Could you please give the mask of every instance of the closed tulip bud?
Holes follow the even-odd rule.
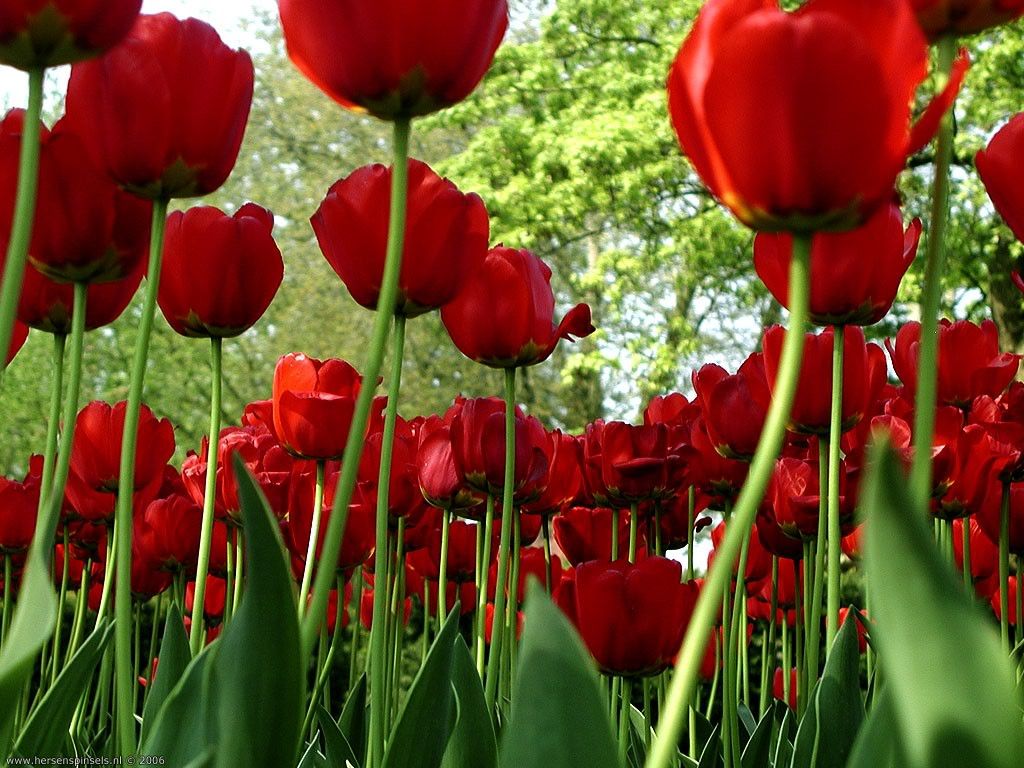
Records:
[[[488,69],[509,23],[506,0],[436,0],[430,4],[406,0],[380,0],[371,4],[356,0],[280,0],[279,9],[289,56],[302,73],[334,100],[347,108],[365,111],[384,120],[406,119],[428,114],[459,102],[470,94]]]
[[[576,565],[593,560],[611,560],[612,546],[612,524],[618,525],[618,537],[620,544],[628,541],[629,531],[628,511],[601,507],[592,509],[584,507],[571,507],[553,518],[553,536],[561,552],[571,564]],[[639,531],[638,556],[643,547],[643,534]]]
[[[26,70],[54,67],[71,63],[94,56],[118,43],[129,31],[138,16],[142,4],[141,0],[7,0],[0,9],[0,63]]]
[[[251,107],[254,78],[253,64],[247,52],[230,50],[211,26],[195,19],[180,20],[169,14],[141,15],[123,43],[99,59],[78,64],[72,69],[66,103],[68,119],[99,165],[127,190],[147,199],[167,199],[205,195],[221,187],[236,162]]]
[[[288,548],[299,561],[305,562],[311,535],[315,488],[315,466],[297,464],[291,480],[288,501],[288,521],[285,539]],[[375,503],[360,493],[356,493],[350,506],[336,568],[339,573],[348,572],[364,563],[373,554],[375,539]],[[314,556],[319,560],[333,508],[333,501],[339,475],[336,465],[326,476],[320,522]]]
[[[1021,167],[1021,154],[1024,150],[1024,112],[1011,118],[993,137],[986,148],[977,153],[975,161],[978,172],[997,211],[1019,240],[1024,240],[1024,197],[1021,193],[1019,182]],[[1020,8],[1024,13],[1024,3]]]
[[[134,535],[138,551],[145,553],[146,559],[153,563],[158,570],[174,573],[183,572],[193,574],[198,560],[202,519],[202,509],[190,498],[177,494],[150,502],[141,515],[135,516]]]
[[[465,510],[478,506],[483,498],[469,488],[459,458],[454,449],[450,425],[437,416],[428,418],[419,430],[416,463],[420,490],[427,502],[440,508],[451,510]]]
[[[862,226],[848,232],[815,234],[812,245],[810,274],[811,278],[809,306],[812,321],[819,325],[871,325],[880,321],[891,309],[902,279],[916,256],[922,228],[920,219],[914,219],[905,231],[899,205],[893,202],[880,207]],[[754,265],[759,277],[775,298],[785,307],[789,307],[789,271],[792,258],[792,235],[761,232],[754,240]]]
[[[414,317],[442,307],[458,295],[469,276],[478,270],[486,255],[489,243],[489,220],[483,201],[476,194],[464,194],[451,182],[438,176],[425,163],[409,159],[408,196],[404,246],[396,307],[383,309],[408,317]],[[358,304],[370,309],[377,309],[387,249],[392,168],[380,165],[371,165],[359,169],[333,185],[311,220],[321,251]]]
[[[549,457],[549,466],[544,490],[538,498],[525,504],[521,510],[524,514],[549,515],[558,512],[578,496],[583,484],[581,469],[582,452],[580,444],[576,437],[555,430],[547,434],[550,444]]]
[[[719,365],[706,364],[692,374],[692,381],[703,416],[703,424],[709,439],[722,456],[733,459],[749,460],[755,452],[770,404],[771,395],[762,354],[753,354],[741,365],[736,374],[731,375]]]
[[[254,325],[270,305],[283,279],[284,269],[282,257],[272,235],[274,220],[271,211],[249,202],[230,217],[214,207],[202,206],[172,213],[168,219],[164,245],[164,257],[158,296],[160,308],[172,329],[183,336],[225,338],[239,335]]]
[[[42,468],[36,456],[32,459],[29,472],[21,482],[0,476],[0,553],[7,555],[26,551],[31,543],[36,523],[37,509],[39,501]]]
[[[758,230],[800,232],[851,229],[891,196],[894,183],[908,157],[929,142],[958,90],[967,63],[960,59],[948,85],[912,127],[911,112],[917,90],[928,74],[928,46],[911,9],[905,0],[811,0],[792,13],[783,12],[776,0],[712,0],[704,5],[670,70],[668,85],[670,113],[683,150],[707,186],[742,222]]]
[[[586,304],[579,304],[569,311],[557,326],[554,322],[555,300],[550,283],[552,275],[550,268],[539,258],[527,250],[518,250],[498,246],[488,253],[481,267],[468,277],[463,289],[455,299],[441,309],[442,320],[456,347],[470,359],[491,367],[511,368],[538,364],[549,358],[561,338],[571,341],[593,334],[590,309]]]
[[[667,428],[663,425],[634,426],[620,422],[607,422],[604,427],[602,438],[601,464],[603,485],[612,499],[624,505],[644,500],[669,498],[675,490],[673,470],[679,462],[679,457],[669,454],[667,444]]]

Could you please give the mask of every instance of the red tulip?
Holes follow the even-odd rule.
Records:
[[[771,556],[761,543],[756,525],[751,531],[749,540],[748,557],[743,579],[747,595],[757,594],[761,587],[764,579],[768,578],[771,572]],[[709,553],[707,565],[710,568],[726,535],[727,523],[723,521],[712,529],[711,538],[714,549]],[[733,582],[738,575],[739,557],[738,555],[732,566]]]
[[[741,365],[736,374],[730,376],[723,367],[712,364],[704,365],[691,376],[703,416],[703,425],[710,440],[721,455],[728,458],[749,460],[755,453],[770,403],[771,395],[762,354],[753,354]]]
[[[46,277],[28,263],[26,270],[17,312],[18,319],[27,326],[49,333],[67,335],[71,333],[73,305],[73,286],[66,283],[58,283]],[[87,331],[111,324],[124,312],[134,296],[146,271],[146,262],[140,260],[131,274],[119,280],[112,282],[90,284],[87,289],[85,327]]]
[[[345,361],[334,359],[322,361],[299,354],[291,353],[280,358],[276,366],[273,383],[273,410],[274,430],[282,445],[293,454],[302,458],[321,460],[338,459],[343,454],[355,405],[361,384],[361,378],[355,369]]]
[[[553,518],[553,536],[561,552],[571,564],[578,565],[591,560],[600,560],[607,561],[611,559],[612,528],[613,520],[618,527],[618,537],[620,545],[620,552],[625,552],[629,534],[629,520],[627,511],[601,507],[593,509],[582,507],[571,507]],[[642,545],[638,542],[638,554]],[[642,542],[643,537],[641,532],[639,538]]]
[[[526,514],[543,515],[550,515],[559,511],[577,497],[583,485],[581,466],[582,457],[580,444],[576,437],[555,430],[548,433],[550,448],[549,455],[550,461],[544,490],[538,498],[523,505],[521,512]]]
[[[416,463],[420,490],[427,502],[442,509],[455,510],[471,509],[481,504],[481,497],[469,488],[459,457],[454,448],[450,424],[435,416],[427,419],[419,430]]]
[[[1002,483],[997,483],[990,486],[984,502],[971,519],[992,541],[998,541],[1000,537],[1002,490]],[[1009,527],[1009,547],[1011,552],[1019,557],[1024,556],[1024,486],[1018,483],[1011,483],[1010,488]],[[972,544],[974,538],[972,533]]]
[[[952,468],[934,495],[931,510],[934,516],[948,520],[965,517],[980,512],[987,498],[995,492],[998,496],[999,477],[1005,468],[1019,459],[1019,454],[1012,447],[997,441],[980,425],[968,425],[957,438],[955,445],[955,458]]]
[[[142,514],[134,518],[134,538],[137,549],[149,563],[153,563],[156,569],[173,573],[184,572],[194,574],[198,559],[202,521],[202,509],[190,498],[178,494],[150,502]]]
[[[811,253],[810,313],[812,321],[819,325],[871,325],[880,321],[890,310],[904,275],[915,258],[922,229],[920,219],[914,219],[905,231],[899,204],[892,202],[881,207],[859,228],[845,233],[821,233],[814,236]],[[789,307],[789,271],[792,258],[792,235],[761,232],[754,240],[754,265],[759,277],[775,298],[785,307]]]
[[[777,524],[785,534],[794,538],[815,539],[818,533],[819,517],[819,507],[822,492],[819,483],[819,468],[818,464],[791,457],[784,457],[778,460],[769,485],[768,498]],[[842,522],[846,524],[853,518],[854,500],[848,490],[847,474],[845,464],[840,463],[840,514]],[[757,533],[767,530],[759,524]]]
[[[797,711],[797,700],[798,694],[797,675],[798,671],[795,667],[789,670],[789,695],[788,702],[785,698],[785,684],[784,676],[785,672],[780,668],[776,666],[773,676],[773,698],[786,704],[793,712]]]
[[[767,498],[758,513],[755,524],[757,529],[758,537],[767,551],[776,556],[785,559],[800,560],[803,556],[803,548],[801,540],[788,535],[784,530],[779,521],[775,512],[772,488],[770,484]],[[780,471],[777,464],[776,472]]]
[[[943,319],[939,326],[938,375],[938,402],[968,408],[975,398],[983,395],[998,396],[1014,378],[1019,366],[1020,356],[1013,353],[1000,353],[997,327],[991,320],[985,320],[980,326],[965,320],[953,322]],[[920,323],[911,322],[901,326],[894,343],[887,342],[895,371],[911,395],[916,391],[920,335]]]
[[[249,54],[226,47],[212,26],[195,19],[180,20],[167,13],[140,16],[124,42],[101,58],[74,66],[67,92],[67,117],[101,167],[129,191],[146,198],[163,199],[204,195],[220,188],[233,168],[241,145],[252,101],[254,72]]]
[[[206,583],[206,590],[204,596],[203,614],[205,623],[210,627],[215,627],[219,625],[223,616],[226,599],[226,580],[210,574]],[[185,617],[191,616],[194,601],[195,583],[190,581],[186,586],[185,593]]]
[[[458,582],[474,581],[476,566],[476,551],[477,525],[459,520],[452,520],[449,527],[449,535],[446,576],[447,580]],[[438,582],[440,575],[442,532],[439,527],[432,530],[427,540],[427,546],[415,552],[417,569],[421,576],[428,581]]]
[[[347,108],[361,110],[385,120],[411,118],[437,111],[465,99],[473,90],[488,69],[507,28],[508,12],[506,0],[439,0],[426,4],[404,0],[381,0],[370,5],[360,0],[280,0],[279,8],[289,55],[295,65],[321,90]]]
[[[231,217],[212,207],[200,206],[184,212],[176,211],[168,217],[164,248],[164,257],[158,296],[159,305],[169,325],[180,335],[195,337],[230,337],[239,335],[256,323],[270,305],[282,281],[284,268],[281,253],[272,236],[274,217],[269,210],[248,202]]]
[[[1017,598],[1018,582],[1016,576],[1010,576],[1008,581],[1007,588],[1008,606],[1007,617],[1008,625],[1016,628],[1017,622]],[[993,611],[997,619],[1001,619],[1001,595],[997,584],[995,584],[991,593],[990,602]]]
[[[691,441],[684,453],[689,478],[698,491],[723,503],[733,501],[745,481],[749,467],[748,462],[724,457],[709,436],[705,420],[701,417],[695,421],[691,431]]]
[[[890,197],[896,177],[909,155],[928,143],[958,90],[966,65],[966,57],[961,58],[944,92],[934,100],[916,125],[911,126],[911,111],[918,87],[927,75],[928,47],[910,7],[902,0],[811,0],[794,13],[782,12],[775,0],[712,0],[706,3],[672,66],[668,82],[669,106],[680,144],[704,182],[746,225],[759,229],[803,232],[853,228]]]
[[[624,505],[644,500],[669,498],[675,491],[677,486],[674,470],[679,463],[679,457],[668,453],[667,442],[667,428],[662,425],[635,426],[619,422],[608,422],[603,428],[601,461],[603,485],[611,498]]]
[[[476,194],[464,194],[451,182],[438,176],[425,163],[409,159],[409,182],[404,247],[395,314],[413,317],[440,308],[457,296],[469,276],[479,269],[489,246],[489,219],[482,200]],[[357,303],[372,310],[377,309],[387,247],[392,168],[372,164],[359,169],[333,185],[311,221],[323,255],[342,280]]]
[[[130,590],[133,599],[139,602],[146,602],[170,588],[173,582],[173,576],[161,568],[161,563],[153,558],[152,553],[144,549],[140,548],[138,539],[133,536],[130,581]]]
[[[536,580],[539,585],[546,588],[546,564],[543,551],[535,547],[523,547],[520,553],[520,566],[517,591],[517,600],[520,604],[525,600],[527,587],[530,580]],[[563,564],[559,557],[551,556],[552,584],[549,593],[554,594],[560,586],[563,576]],[[492,562],[489,573],[489,599],[493,601],[496,595],[497,573],[497,562]],[[506,584],[506,596],[509,590]]]
[[[963,550],[963,535],[964,525],[968,526],[970,541],[971,571],[971,580],[980,596],[998,586],[998,536],[992,538],[979,524],[979,520],[975,517],[953,520],[953,546],[956,565],[962,574],[964,565]]]
[[[807,434],[826,435],[830,429],[834,333],[832,328],[827,328],[818,334],[809,333],[805,336],[804,359],[790,421],[796,431]],[[847,431],[857,424],[874,402],[887,377],[887,366],[883,350],[875,344],[867,344],[862,330],[855,325],[846,329],[844,336],[842,411],[842,431]],[[780,363],[785,331],[781,326],[773,326],[766,331],[763,344],[765,365],[768,381],[774,386]]]
[[[557,326],[553,322],[555,300],[550,284],[552,272],[543,261],[529,251],[498,246],[489,252],[481,267],[468,277],[463,289],[456,298],[442,308],[441,318],[456,347],[470,359],[491,367],[506,368],[534,365],[548,359],[561,339],[572,340],[590,335],[595,330],[591,323],[590,307],[581,303],[569,311]]]
[[[24,345],[27,340],[29,332],[29,327],[24,323],[19,320],[16,320],[12,330],[12,335],[4,363],[5,367],[10,364]]]
[[[417,453],[418,439],[416,433],[417,424],[398,417],[395,430],[389,479],[388,508],[389,515],[396,520],[400,517],[414,518],[422,513],[426,503],[420,488],[417,463]],[[383,423],[379,429],[371,429],[366,438],[360,460],[357,481],[369,504],[376,508],[378,498],[383,436]],[[412,520],[407,520],[407,526]]]
[[[653,676],[670,666],[680,646],[700,589],[694,582],[681,583],[681,566],[677,561],[651,556],[635,564],[619,561],[613,563],[594,561],[576,567],[574,580],[565,582],[557,595],[558,604],[574,623],[602,671],[608,674],[631,676]]]
[[[0,63],[26,70],[60,66],[91,57],[115,45],[129,32],[139,13],[142,0],[7,0],[0,9]]]
[[[977,170],[996,209],[1019,240],[1024,240],[1024,197],[1020,194],[1019,182],[1021,163],[1020,158],[1024,148],[1024,113],[1018,113],[996,133],[986,148],[978,152],[975,159]],[[1024,12],[1023,4],[1020,12]]]
[[[992,27],[1007,23],[1024,14],[1024,2],[1020,0],[911,0],[911,4],[926,35],[932,40],[938,40],[949,35],[970,35]]]
[[[26,551],[31,543],[36,524],[37,510],[39,502],[42,468],[39,460],[34,457],[30,464],[30,470],[21,482],[0,476],[0,553],[7,555]]]

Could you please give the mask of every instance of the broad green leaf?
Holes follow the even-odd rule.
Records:
[[[793,712],[784,704],[779,702],[784,711],[780,724],[779,732],[772,763],[775,768],[783,768],[789,764],[793,753],[792,736],[792,726],[794,718]]]
[[[453,660],[458,623],[459,611],[453,611],[446,621],[428,653],[425,663],[414,680],[387,745],[383,764],[383,768],[439,768],[455,721],[455,698],[452,686]]]
[[[454,656],[452,662],[452,683],[457,701],[457,719],[442,762],[443,768],[494,768],[497,764],[497,745],[492,721],[487,708],[483,688],[467,645],[460,635],[455,638]]]
[[[864,716],[863,702],[860,694],[858,637],[854,615],[850,613],[835,639],[821,679],[814,688],[808,707],[798,729],[791,764],[791,768],[842,768],[846,763]]]
[[[742,768],[768,768],[774,723],[774,713],[770,708],[761,719],[751,735],[743,751],[741,761]]]
[[[181,678],[191,659],[191,655],[182,617],[177,604],[173,602],[168,613],[159,653],[157,670],[146,699],[143,714],[140,743],[144,743],[160,709],[170,692]]]
[[[900,764],[896,761],[898,748],[894,716],[890,697],[884,690],[878,697],[876,702],[859,733],[846,768],[896,768]]]
[[[594,664],[574,629],[541,589],[534,584],[529,593],[510,718],[504,730],[500,752],[500,765],[505,768],[618,768],[617,747],[608,713],[607,701],[602,694]]]
[[[6,757],[10,752],[15,717],[22,690],[33,674],[35,662],[53,632],[57,618],[57,599],[48,573],[48,553],[34,540],[23,574],[11,625],[0,652],[0,757]],[[41,524],[37,526],[37,536],[42,536],[45,526]]]
[[[48,691],[23,728],[15,745],[14,754],[24,757],[51,757],[63,755],[69,727],[78,703],[90,682],[93,673],[112,634],[112,623],[105,623],[92,632],[57,678],[52,688]]]
[[[167,696],[157,713],[154,721],[140,750],[141,754],[165,759],[165,765],[186,765],[203,756],[216,744],[216,724],[213,718],[215,690],[212,681],[212,670],[214,658],[219,650],[218,642],[207,647],[189,664],[180,680]]]
[[[865,567],[880,652],[907,768],[929,768],[940,764],[945,768],[1020,768],[1024,747],[1024,738],[1013,668],[1002,652],[994,626],[963,591],[962,581],[937,551],[929,528],[907,493],[906,478],[891,447],[885,442],[873,449],[861,505],[865,514]]]
[[[748,738],[753,734],[757,727],[757,721],[752,713],[745,703],[739,701],[737,709],[739,719],[745,730],[740,733],[744,740]]]
[[[348,768],[349,765],[358,766],[359,762],[345,737],[327,710],[320,706],[317,711],[317,717],[325,741],[326,761],[329,768]]]
[[[719,762],[721,746],[720,727],[716,725],[703,749],[699,763],[697,768],[716,768]]]
[[[276,519],[272,516],[258,485],[237,455],[234,464],[246,541],[245,554],[245,589],[237,612],[218,641],[219,649],[213,673],[218,695],[211,708],[218,720],[217,764],[222,767],[273,768],[295,765],[299,753],[305,694],[305,671],[302,667],[296,601],[293,581]]]
[[[308,744],[303,755],[298,764],[298,768],[326,768],[326,761],[320,754],[317,749],[317,740],[314,740]]]
[[[367,716],[367,685],[366,674],[362,673],[349,694],[338,723],[339,728],[356,755],[365,755],[366,749],[368,721]]]

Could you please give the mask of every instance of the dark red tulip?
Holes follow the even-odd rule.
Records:
[[[938,402],[968,409],[975,398],[984,395],[997,396],[1008,386],[1018,371],[1020,355],[999,351],[998,331],[994,322],[987,320],[978,325],[965,320],[953,322],[943,319],[939,325],[938,374]],[[895,343],[887,342],[895,371],[911,395],[916,391],[921,327],[918,322],[909,322],[902,326],[896,336]]]
[[[459,456],[454,450],[450,424],[435,416],[427,419],[419,429],[416,462],[420,490],[427,502],[442,509],[455,510],[472,509],[480,504],[481,496],[469,489]]]
[[[803,433],[821,435],[828,434],[830,426],[834,332],[830,326],[817,334],[810,333],[805,336],[804,359],[790,421],[795,430]],[[858,423],[875,400],[887,377],[887,366],[884,351],[875,344],[866,344],[863,330],[853,325],[845,330],[843,344],[842,431],[847,431]],[[763,342],[765,367],[768,381],[774,386],[781,359],[782,348],[786,332],[781,326],[773,326],[766,331]]]
[[[911,4],[926,35],[932,40],[938,40],[949,35],[970,35],[1011,21],[1024,14],[1024,2],[1020,0],[911,0]]]
[[[819,515],[819,506],[821,499],[821,490],[819,486],[819,468],[817,464],[790,457],[784,457],[778,460],[769,485],[768,498],[772,506],[775,520],[784,533],[794,538],[815,539],[818,533]],[[846,493],[847,481],[845,467],[840,464],[840,513],[845,522],[853,517],[853,500]],[[763,531],[759,525],[758,532]]]
[[[143,198],[164,199],[205,195],[221,187],[237,160],[251,105],[254,79],[253,64],[247,52],[230,50],[211,26],[195,19],[180,20],[168,13],[140,16],[123,43],[99,59],[73,66],[66,102],[68,118],[98,163],[122,186]]]
[[[663,425],[635,426],[619,422],[607,422],[603,428],[601,461],[603,485],[612,499],[626,505],[643,500],[668,498],[676,490],[674,472],[680,457],[668,454],[667,441],[668,429]]]
[[[940,484],[932,503],[932,515],[947,520],[966,517],[981,511],[987,498],[994,493],[998,494],[999,478],[1004,469],[1019,459],[1019,454],[1012,447],[997,441],[980,425],[968,425],[958,437],[954,446],[955,456],[951,470],[943,477],[939,477]]]
[[[658,557],[649,557],[635,564],[622,561],[584,563],[576,568],[574,581],[564,582],[558,593],[558,604],[574,623],[602,671],[608,674],[631,676],[653,676],[670,666],[680,646],[700,589],[694,582],[681,583],[681,565],[675,561]]]
[[[289,56],[298,68],[327,95],[347,108],[365,111],[384,120],[406,119],[428,114],[462,101],[472,92],[489,67],[509,23],[506,0],[441,0],[427,4],[398,0],[384,0],[368,5],[360,0],[280,0],[279,9]]]
[[[1024,148],[1024,113],[1019,113],[995,134],[986,148],[978,152],[975,159],[977,170],[996,209],[1019,240],[1024,240],[1024,197],[1021,193],[1019,183],[1021,163],[1020,158]],[[1024,4],[1018,4],[1024,12]]]
[[[628,510],[614,510],[602,507],[598,508],[572,507],[553,518],[553,537],[563,555],[574,566],[593,560],[610,561],[612,548],[612,525],[614,520],[618,527],[618,537],[621,553],[625,553],[629,535],[629,525]],[[638,542],[638,553],[642,546]]]
[[[691,432],[690,444],[684,453],[689,478],[698,491],[722,503],[732,503],[745,481],[749,467],[748,462],[724,457],[708,433],[705,420],[702,416],[694,422]]]
[[[291,353],[280,358],[276,366],[273,383],[273,410],[274,430],[282,445],[297,457],[320,460],[339,459],[343,453],[362,379],[357,371],[346,362],[338,359],[318,360],[302,354]]]
[[[994,538],[990,537],[975,517],[953,520],[953,546],[956,565],[962,574],[964,565],[963,550],[963,535],[964,525],[968,526],[970,538],[971,580],[980,596],[986,594],[992,589],[998,588],[998,535]]]
[[[784,677],[785,673],[782,668],[776,666],[773,676],[773,698],[786,704],[793,712],[797,711],[798,685],[798,671],[795,667],[789,670],[789,697],[787,702],[785,695],[785,682]]]
[[[580,441],[575,437],[556,430],[548,433],[550,446],[548,471],[544,489],[540,497],[524,505],[521,511],[526,514],[549,515],[558,512],[578,496],[583,484],[581,465],[582,458]]]
[[[993,541],[998,541],[1000,536],[1002,489],[1002,483],[996,483],[989,487],[987,496],[975,515],[970,519]],[[1011,552],[1018,556],[1024,556],[1024,485],[1013,482],[1010,486],[1009,529],[1009,547]]]
[[[720,366],[708,363],[692,374],[692,382],[700,405],[707,436],[721,455],[728,458],[747,460],[754,456],[771,400],[771,393],[765,370],[764,356],[760,353],[749,356],[733,376]]]
[[[185,572],[194,572],[198,558],[202,520],[202,509],[190,498],[178,494],[150,502],[142,514],[135,517],[134,538],[138,553],[143,553],[147,561],[154,564],[156,569],[172,573]]]
[[[153,553],[139,546],[139,540],[133,536],[130,583],[131,594],[133,599],[140,602],[146,602],[170,588],[173,582],[173,576],[161,567],[161,563],[153,557]]]
[[[782,12],[775,0],[713,0],[705,4],[671,68],[668,84],[670,113],[682,147],[702,179],[742,222],[757,229],[805,232],[853,228],[890,197],[897,174],[904,168],[907,157],[928,143],[958,90],[967,60],[961,58],[947,87],[913,127],[911,120],[916,91],[928,73],[928,45],[906,0],[882,0],[866,4],[858,0],[811,0],[794,13]]]
[[[757,594],[761,587],[764,579],[768,578],[771,572],[771,554],[765,549],[760,540],[756,525],[751,531],[746,569],[744,575],[744,583],[748,595]],[[724,520],[711,530],[711,538],[714,549],[708,554],[708,568],[710,568],[726,534],[727,524]],[[738,573],[739,555],[732,567],[734,582]]]
[[[210,574],[206,583],[206,590],[204,596],[203,614],[205,623],[211,628],[219,625],[223,617],[226,598],[226,580]],[[185,593],[185,617],[191,616],[194,601],[195,583],[190,581],[186,586]]]
[[[518,580],[517,599],[520,604],[525,600],[529,581],[536,580],[540,586],[546,587],[546,564],[543,551],[536,547],[524,547],[520,553],[519,576]],[[563,576],[563,565],[559,557],[551,556],[552,583],[549,592],[553,594],[559,589]],[[497,562],[492,562],[489,573],[489,600],[495,600],[497,578]],[[506,595],[508,590],[506,586]]]
[[[66,283],[58,283],[46,277],[28,263],[26,270],[17,312],[18,319],[27,326],[49,333],[67,335],[71,333],[73,305],[73,286]],[[112,282],[89,284],[87,290],[85,327],[87,331],[111,324],[124,312],[134,296],[146,271],[146,262],[140,260],[131,274],[119,280]]]
[[[771,485],[769,485],[768,494],[756,518],[756,525],[759,538],[763,545],[771,554],[784,559],[800,560],[803,556],[803,547],[800,539],[787,535],[777,518],[774,508],[774,503]]]
[[[11,0],[0,7],[0,63],[26,70],[60,66],[91,57],[117,44],[129,31],[138,16],[142,4],[141,0]]]
[[[1007,585],[1008,607],[1007,615],[1008,625],[1016,628],[1017,622],[1017,599],[1018,581],[1015,576],[1010,576]],[[996,618],[1001,620],[1001,595],[998,586],[998,582],[993,587],[990,597],[990,603]]]
[[[458,520],[454,520],[450,522],[446,576],[447,581],[462,582],[473,581],[476,568],[476,551],[477,525]],[[442,530],[438,527],[432,529],[427,540],[427,546],[410,555],[410,562],[415,562],[417,571],[426,581],[438,582],[440,575]]]
[[[483,201],[475,194],[464,194],[451,182],[438,176],[424,162],[409,160],[408,197],[404,247],[395,313],[410,318],[440,308],[457,296],[469,276],[479,269],[489,246],[489,220]],[[369,309],[377,309],[387,248],[392,168],[372,164],[359,169],[333,185],[311,221],[323,255],[342,280],[357,303]]]
[[[416,516],[421,513],[426,503],[420,488],[417,464],[418,441],[415,423],[398,417],[395,429],[389,480],[388,513],[393,518]],[[378,429],[371,429],[366,438],[360,460],[357,481],[369,504],[376,507],[379,489],[379,480],[383,440],[383,425]]]
[[[871,325],[880,321],[891,309],[903,277],[915,258],[922,229],[920,219],[914,219],[904,232],[902,213],[896,201],[880,207],[861,227],[844,233],[819,233],[814,236],[811,253],[810,313],[812,321],[819,325]],[[792,256],[792,235],[761,232],[754,240],[754,265],[759,277],[775,298],[785,307],[789,307],[789,273]]]
[[[290,484],[288,507],[288,522],[285,540],[290,550],[298,560],[305,562],[311,534],[315,487],[315,466],[296,465]],[[358,492],[350,505],[337,565],[338,572],[349,571],[363,564],[373,554],[375,539],[375,503]],[[336,466],[326,475],[321,516],[315,552],[319,559],[332,511],[334,496],[339,476],[339,470]]]
[[[5,359],[5,366],[10,364],[24,345],[27,340],[29,332],[29,327],[19,320],[16,320],[13,327],[11,339]]]
[[[4,477],[0,477],[0,553],[7,555],[26,551],[31,542],[35,528],[40,492],[42,467],[38,458],[34,457],[30,462],[30,470],[22,481],[17,481]]]
[[[529,251],[498,246],[488,253],[483,263],[467,280],[463,289],[456,298],[442,308],[441,318],[456,347],[470,359],[491,367],[506,368],[534,365],[548,359],[561,339],[570,341],[590,335],[594,331],[589,305],[580,304],[571,309],[557,326],[553,323],[555,300],[550,283],[553,272],[542,260]]]
[[[210,206],[194,207],[185,212],[177,211],[169,215],[164,244],[164,257],[158,296],[159,305],[169,325],[180,335],[195,337],[231,337],[239,335],[256,323],[270,305],[282,281],[284,269],[282,257],[273,237],[274,216],[270,211],[248,202],[231,217]]]

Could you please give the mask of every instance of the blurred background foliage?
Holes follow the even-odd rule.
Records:
[[[563,345],[549,363],[528,370],[521,393],[528,409],[549,423],[575,430],[596,417],[635,419],[649,396],[672,390],[688,392],[691,369],[712,360],[733,368],[758,345],[762,328],[783,318],[753,273],[750,232],[734,223],[706,192],[681,155],[667,115],[664,83],[668,68],[701,3],[697,0],[513,0],[513,26],[489,76],[474,96],[453,110],[416,123],[412,152],[467,191],[479,192],[489,206],[493,242],[533,249],[551,264],[561,311],[581,300],[591,304],[599,333],[577,345]],[[267,14],[247,21],[258,75],[248,134],[235,172],[221,192],[201,202],[232,210],[249,199],[271,208],[277,216],[276,238],[286,258],[286,279],[272,307],[254,330],[226,343],[224,418],[234,424],[245,402],[269,397],[273,366],[280,355],[293,351],[362,363],[372,317],[355,305],[318,250],[309,220],[331,184],[364,163],[389,161],[389,126],[339,109],[298,74],[287,59],[277,19]],[[1024,350],[1024,302],[1008,278],[1021,255],[1020,246],[995,214],[974,171],[973,155],[1005,120],[1023,106],[1012,99],[1024,90],[1024,32],[1019,24],[970,41],[973,64],[959,103],[945,314],[997,321],[1006,349]],[[208,420],[209,344],[175,336],[160,317],[154,334],[146,398],[155,412],[176,424],[179,453],[198,447]],[[500,376],[463,358],[450,343],[436,314],[411,322],[401,408],[404,416],[439,412],[459,393],[471,396],[497,392]],[[7,374],[0,401],[6,439],[0,446],[0,469],[23,472],[29,454],[43,445],[52,342],[45,334],[35,333]],[[137,303],[117,324],[88,336],[83,399],[123,400],[138,317]],[[928,147],[900,180],[907,214],[925,219],[932,165]],[[914,318],[921,258],[908,277],[893,315],[871,331],[877,339],[891,333],[899,322]]]

